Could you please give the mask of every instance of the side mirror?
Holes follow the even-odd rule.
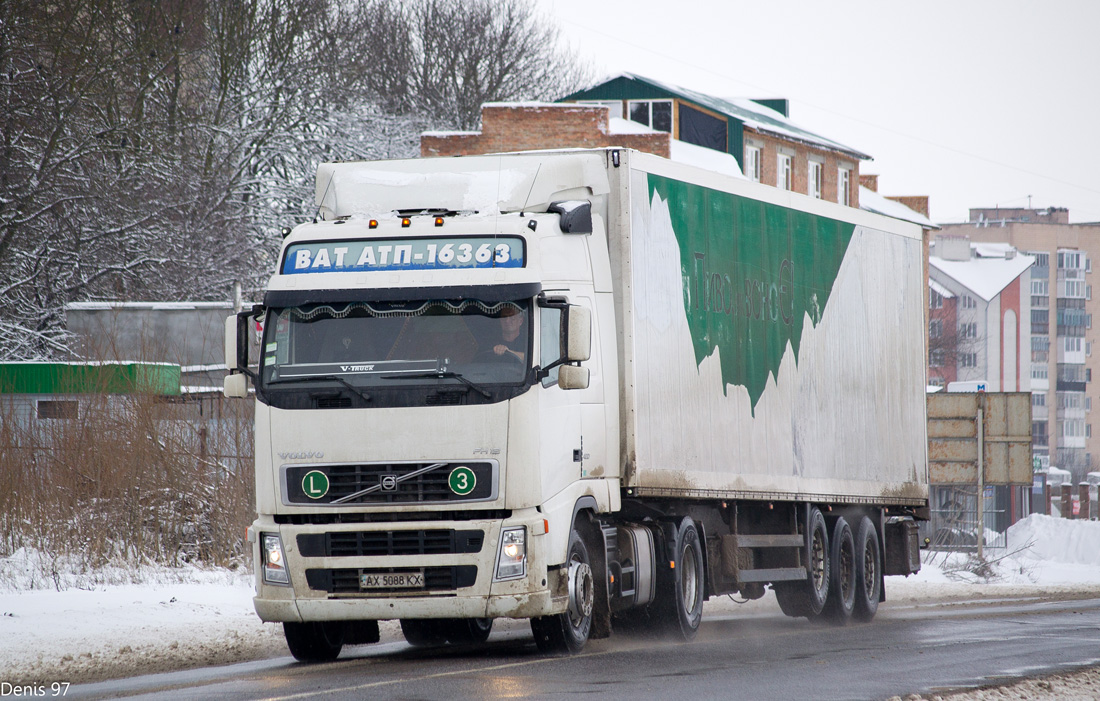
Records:
[[[224,396],[231,398],[242,398],[248,396],[248,388],[247,377],[255,377],[255,373],[248,368],[248,330],[249,320],[257,313],[254,309],[249,311],[243,311],[235,315],[227,317],[225,324],[225,350],[226,367],[229,373],[224,379],[223,390]]]
[[[571,365],[563,365],[558,368],[558,386],[562,389],[566,390],[577,389],[587,389],[589,385],[590,375],[589,369],[583,367]]]
[[[226,367],[231,373],[240,367],[238,355],[238,317],[235,315],[227,317],[225,324],[225,344],[224,349],[225,353]]]
[[[588,308],[577,305],[570,305],[566,308],[565,329],[566,336],[564,340],[563,357],[568,362],[580,362],[589,360],[591,355],[591,313]],[[587,377],[583,386],[587,387]]]
[[[247,376],[241,373],[228,374],[224,379],[223,393],[226,398],[247,398],[248,394],[248,387]]]

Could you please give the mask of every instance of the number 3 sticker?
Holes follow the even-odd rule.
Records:
[[[454,493],[461,496],[467,495],[474,490],[476,483],[476,478],[474,472],[468,467],[464,466],[460,466],[452,470],[449,476],[448,481],[449,486]]]

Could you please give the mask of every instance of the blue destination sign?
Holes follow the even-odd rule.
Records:
[[[524,239],[517,237],[462,237],[455,238],[364,240],[301,243],[289,245],[286,250],[281,271],[283,275],[313,273],[494,268],[524,268]]]

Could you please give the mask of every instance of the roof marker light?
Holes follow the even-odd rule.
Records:
[[[436,227],[442,227],[444,223],[444,221],[443,217],[437,216],[434,221]]]
[[[406,228],[410,226],[411,222],[410,218],[404,217],[406,218],[402,218],[401,223],[402,228]]]
[[[378,221],[374,219],[370,219],[368,224],[369,228],[369,229],[373,229],[377,228],[378,224]]]

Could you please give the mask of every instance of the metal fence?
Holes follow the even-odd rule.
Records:
[[[930,488],[930,520],[922,525],[922,537],[929,539],[929,549],[940,551],[978,552],[979,538],[984,538],[982,545],[986,548],[1005,548],[1007,528],[1020,514],[1013,514],[1010,507],[1009,486],[985,487],[983,495],[981,522],[979,524],[978,499],[978,490],[976,486],[951,486],[937,485]]]

